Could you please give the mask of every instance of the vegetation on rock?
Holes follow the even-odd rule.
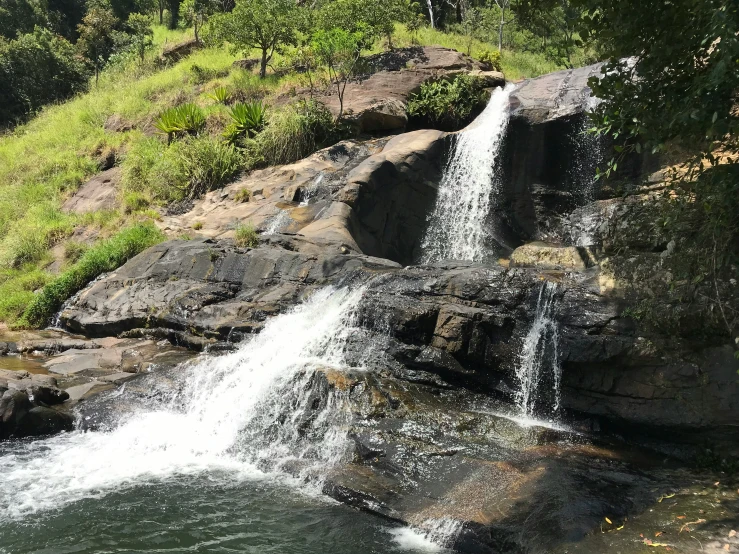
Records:
[[[122,230],[118,234],[86,251],[74,265],[44,286],[40,293],[36,294],[26,308],[17,325],[23,327],[37,327],[46,325],[55,312],[60,308],[64,301],[101,274],[115,269],[140,252],[164,239],[163,235],[153,224],[138,224]]]
[[[420,92],[411,98],[408,104],[408,112],[411,124],[417,127],[428,127],[452,131],[457,130],[470,122],[484,106],[488,97],[483,80],[469,75],[460,75],[451,80],[442,80],[425,83],[421,86]]]

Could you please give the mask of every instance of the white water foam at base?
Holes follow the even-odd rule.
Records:
[[[99,498],[114,490],[160,480],[171,476],[223,471],[240,478],[263,478],[271,473],[280,473],[286,463],[298,460],[304,464],[306,477],[311,471],[324,471],[340,460],[346,451],[346,433],[340,431],[344,411],[335,399],[308,424],[310,439],[304,437],[306,422],[299,417],[308,400],[310,379],[317,368],[343,368],[343,346],[352,329],[356,308],[364,291],[324,289],[292,311],[275,317],[266,324],[262,332],[233,353],[218,358],[206,357],[182,373],[183,391],[160,405],[136,413],[109,432],[72,432],[47,439],[22,444],[0,458],[0,522],[55,508],[86,498]]]

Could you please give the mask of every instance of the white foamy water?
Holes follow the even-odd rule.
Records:
[[[270,219],[262,234],[266,236],[269,235],[273,235],[279,232],[284,228],[288,226],[291,220],[289,213],[286,210],[280,209],[278,213]]]
[[[541,404],[542,396],[550,400],[552,407],[552,415],[556,415],[560,406],[561,369],[558,350],[559,328],[555,318],[557,301],[556,297],[557,285],[545,280],[539,291],[535,318],[523,344],[516,373],[519,386],[515,399],[519,413],[526,418],[532,418],[537,415],[537,409]],[[552,387],[552,391],[541,391],[541,383],[546,376]]]
[[[429,217],[427,230],[422,243],[422,263],[429,263],[448,259],[460,260],[481,261],[490,254],[486,243],[490,232],[488,221],[499,187],[499,154],[505,135],[510,114],[509,97],[515,86],[509,84],[503,89],[496,89],[483,113],[467,128],[457,135],[455,146],[441,180],[434,209]]]
[[[462,522],[451,518],[428,519],[419,527],[402,527],[389,530],[394,542],[398,545],[399,549],[417,552],[431,552],[435,553],[448,552],[453,548],[456,540],[462,530]]]
[[[324,470],[340,459],[346,450],[345,434],[342,429],[341,399],[331,396],[323,409],[311,411],[310,385],[317,367],[342,367],[345,340],[353,331],[354,313],[364,289],[351,291],[327,289],[317,293],[306,303],[269,321],[262,332],[233,353],[217,358],[205,358],[182,372],[183,390],[172,399],[133,415],[109,432],[75,432],[29,443],[0,457],[0,520],[15,519],[39,511],[58,507],[87,497],[100,497],[115,489],[176,475],[225,470],[236,475],[256,477],[281,470],[285,465],[298,461],[306,473]]]

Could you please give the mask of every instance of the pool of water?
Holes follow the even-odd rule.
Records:
[[[158,552],[162,553],[217,552],[300,554],[323,552],[338,554],[441,552],[439,548],[407,529],[394,527],[387,522],[294,487],[287,483],[279,483],[270,478],[239,478],[233,475],[215,473],[195,476],[174,477],[113,492],[99,498],[91,497],[54,509],[46,510],[1,523],[0,550],[3,554],[30,553],[41,554]]]

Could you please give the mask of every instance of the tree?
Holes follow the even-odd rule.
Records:
[[[737,107],[739,84],[739,4],[733,0],[577,0],[577,5],[588,13],[583,20],[582,35],[594,41],[608,60],[598,78],[591,79],[590,86],[602,101],[594,115],[597,130],[613,137],[617,149],[605,172],[616,171],[621,157],[628,153],[658,152],[677,147],[686,161],[685,166],[671,175],[667,205],[682,206],[682,211],[667,212],[664,224],[686,242],[678,243],[685,251],[681,261],[693,268],[672,282],[689,298],[694,295],[690,288],[705,279],[711,282],[714,301],[710,310],[721,315],[728,331],[732,330],[732,314],[721,299],[717,276],[723,270],[732,275],[731,265],[739,261],[739,111]]]
[[[182,10],[184,11],[187,22],[193,26],[195,39],[197,43],[200,40],[199,31],[207,20],[208,16],[212,14],[214,7],[211,0],[184,0],[182,4]]]
[[[552,56],[559,63],[572,67],[572,55],[579,42],[575,34],[583,13],[582,9],[574,2],[570,0],[517,0],[511,9],[515,14],[520,26],[543,38],[556,49],[556,55]]]
[[[363,38],[361,32],[350,32],[340,28],[334,28],[327,31],[319,30],[314,35],[312,43],[313,49],[321,62],[328,67],[330,80],[336,87],[340,105],[337,121],[343,116],[344,93],[349,79],[353,74],[357,63],[360,57]]]
[[[318,27],[324,30],[340,28],[352,33],[361,32],[364,42],[361,46],[369,48],[376,39],[382,37],[386,38],[388,47],[392,49],[392,36],[396,22],[407,22],[419,9],[417,2],[410,0],[331,0],[323,3],[317,19]]]
[[[282,46],[296,43],[296,33],[300,24],[298,8],[294,0],[238,0],[232,13],[215,14],[210,23],[212,39],[216,42],[228,41],[232,45],[234,50],[248,53],[252,49],[257,47],[261,52],[260,77],[265,78],[267,65],[277,50]]]
[[[32,3],[27,0],[4,0],[0,5],[0,37],[4,37],[8,39],[13,39],[22,34],[32,33],[36,25],[44,26],[46,22],[44,17],[37,5]]]
[[[151,17],[142,14],[134,13],[129,16],[126,26],[130,35],[130,44],[139,57],[142,64],[143,64],[146,51],[153,46],[153,31],[151,27]]]
[[[502,52],[503,44],[503,34],[504,26],[511,21],[506,21],[506,12],[511,6],[511,0],[494,0],[495,4],[499,8],[500,12],[500,17],[498,23],[498,50]]]
[[[20,119],[47,103],[67,98],[85,88],[89,75],[87,69],[75,52],[75,48],[65,39],[44,28],[36,27],[33,33],[25,34],[12,41],[0,41],[0,121],[1,126]]]
[[[472,44],[475,39],[480,38],[481,33],[484,29],[484,21],[482,12],[474,7],[466,11],[462,24],[462,28],[467,39],[467,55],[471,55]]]
[[[79,38],[77,45],[78,50],[89,60],[94,69],[96,86],[98,82],[100,70],[113,52],[115,48],[114,33],[119,22],[111,10],[94,7],[83,17],[82,23],[78,26]]]
[[[181,0],[165,0],[170,15],[169,24],[169,28],[173,30],[176,29],[179,23],[179,16]]]

